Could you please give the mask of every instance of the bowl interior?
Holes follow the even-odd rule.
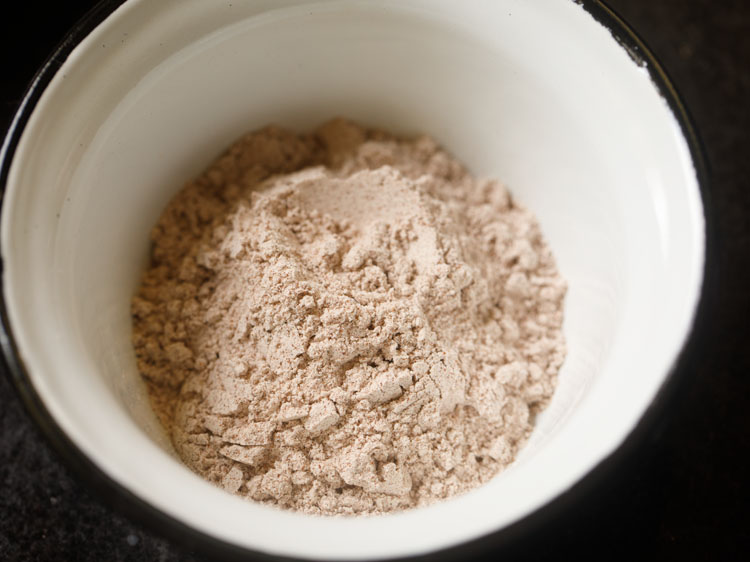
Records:
[[[424,553],[479,536],[515,521],[567,489],[620,444],[654,398],[687,334],[698,296],[703,260],[703,217],[695,172],[681,129],[647,75],[603,28],[577,4],[535,0],[463,3],[417,0],[394,2],[251,2],[221,5],[193,0],[153,2],[130,0],[79,45],[49,85],[31,117],[14,156],[2,210],[3,289],[12,333],[33,385],[58,424],[108,476],[160,510],[212,536],[260,551],[314,558],[370,558]],[[129,302],[148,258],[149,232],[169,198],[241,133],[272,122],[305,130],[337,114],[402,133],[430,133],[478,174],[498,177],[537,215],[569,285],[564,326],[569,350],[551,406],[538,418],[534,435],[511,468],[481,489],[426,509],[375,518],[327,519],[287,513],[239,500],[203,482],[179,463],[149,406],[130,343]]]

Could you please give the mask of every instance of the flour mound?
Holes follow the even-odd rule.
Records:
[[[509,464],[531,431],[533,416],[548,403],[565,353],[561,327],[565,287],[533,215],[515,202],[498,181],[475,179],[428,136],[408,141],[337,119],[304,136],[271,126],[243,138],[172,200],[153,232],[152,263],[133,302],[134,342],[140,370],[148,383],[154,408],[171,435],[176,450],[190,468],[229,491],[262,502],[316,514],[383,513],[427,504],[480,486]]]

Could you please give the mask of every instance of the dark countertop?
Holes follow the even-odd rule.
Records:
[[[608,2],[638,31],[659,58],[679,90],[704,141],[710,165],[711,191],[716,221],[718,288],[711,297],[712,310],[697,352],[682,375],[685,381],[653,438],[641,445],[614,479],[599,487],[561,520],[505,554],[506,559],[561,560],[592,554],[604,559],[750,560],[750,453],[750,354],[748,320],[750,313],[750,99],[750,4],[744,0],[612,0]],[[165,561],[208,560],[158,536],[157,532],[119,514],[118,506],[105,504],[62,464],[24,410],[7,377],[0,375],[0,560]],[[5,130],[28,81],[66,31],[94,2],[75,0],[66,2],[15,3],[19,16],[5,16],[0,24],[3,81],[0,87],[0,129]]]

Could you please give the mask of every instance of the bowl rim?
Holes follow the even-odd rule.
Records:
[[[434,552],[398,559],[406,560],[463,558],[506,546],[544,528],[564,516],[565,511],[589,497],[651,437],[677,394],[679,381],[687,378],[686,370],[705,335],[716,276],[714,215],[710,194],[708,161],[705,148],[692,119],[674,84],[656,57],[630,25],[603,0],[573,0],[609,31],[613,37],[638,65],[646,68],[657,91],[667,103],[679,125],[691,155],[702,203],[705,247],[701,286],[688,334],[652,402],[621,444],[568,489],[541,507],[509,525],[484,536]],[[0,290],[0,348],[5,371],[28,413],[58,456],[77,478],[96,493],[110,508],[146,525],[151,531],[185,547],[228,560],[247,559],[248,555],[260,560],[295,560],[291,558],[245,548],[219,539],[175,519],[135,495],[104,472],[80,450],[59,426],[36,391],[17,348],[7,312],[4,292]],[[99,0],[65,36],[33,77],[11,121],[0,150],[0,209],[3,203],[10,168],[22,133],[42,94],[70,54],[84,38],[127,0]],[[0,255],[0,286],[3,286],[4,266]]]

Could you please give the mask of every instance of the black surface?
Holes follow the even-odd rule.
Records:
[[[641,34],[671,75],[691,113],[705,143],[712,171],[712,191],[718,235],[717,246],[721,288],[714,300],[714,315],[684,376],[686,382],[674,400],[669,416],[650,440],[642,444],[614,478],[595,488],[588,498],[538,533],[505,553],[505,559],[554,560],[587,554],[616,559],[750,560],[750,535],[747,524],[750,496],[747,453],[750,435],[747,327],[750,218],[750,9],[744,1],[610,0],[610,4]],[[129,521],[89,492],[86,484],[69,473],[36,430],[5,377],[0,377],[0,560],[205,560]],[[77,1],[42,6],[22,5],[20,17],[1,20],[3,82],[0,91],[0,126],[4,129],[33,74],[67,30],[93,3]]]

